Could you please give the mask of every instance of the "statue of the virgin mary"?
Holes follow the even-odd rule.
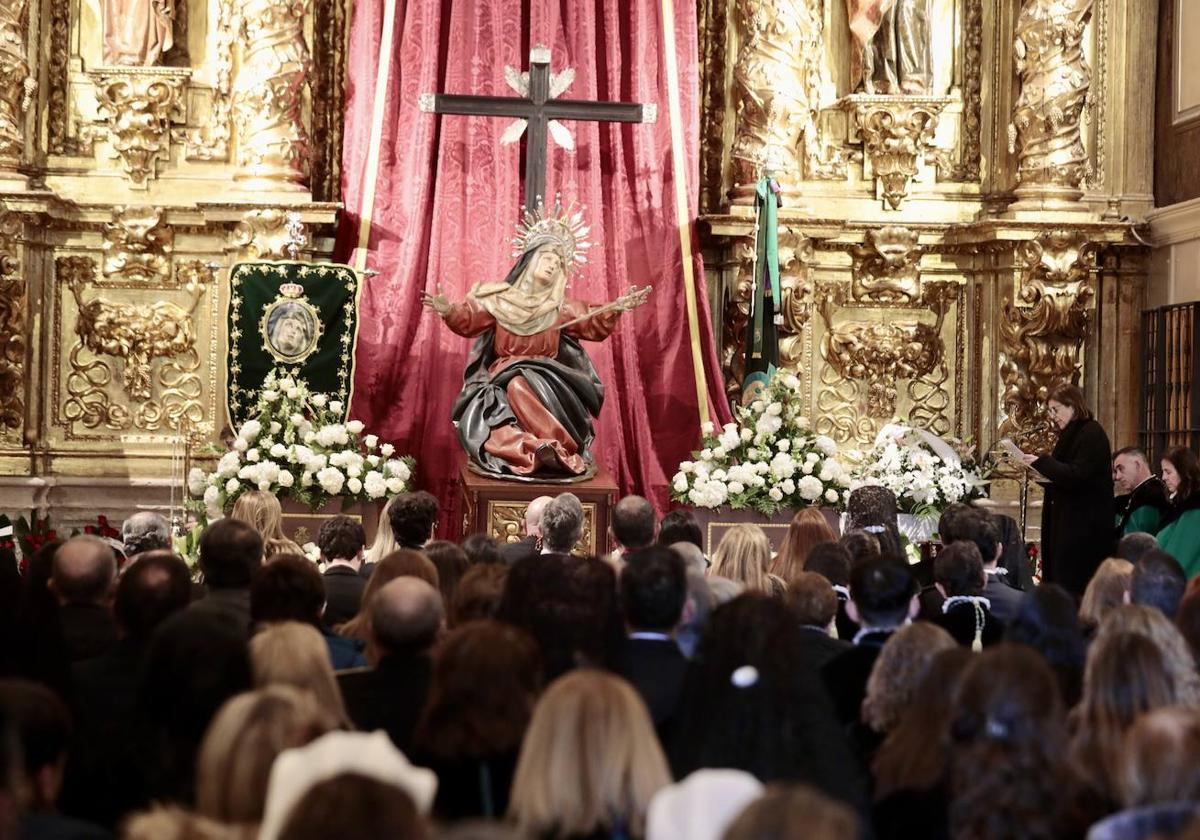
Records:
[[[442,294],[423,293],[423,303],[438,313],[454,333],[476,338],[464,374],[464,386],[453,407],[452,418],[473,469],[495,477],[578,480],[594,473],[590,447],[595,435],[591,418],[599,416],[605,389],[580,341],[603,341],[615,330],[621,313],[646,303],[651,288],[632,288],[611,303],[596,305],[566,297],[568,272],[583,260],[586,233],[581,214],[556,209],[549,217],[540,211],[527,215],[517,238],[518,259],[503,281],[476,285],[462,302],[452,303]]]

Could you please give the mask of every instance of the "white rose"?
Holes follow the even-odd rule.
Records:
[[[394,454],[395,450],[393,445],[389,443],[384,443],[380,448],[380,454],[385,458],[390,458]]]
[[[396,494],[404,491],[405,485],[404,481],[396,477],[394,477],[387,480],[387,488],[389,493]]]
[[[290,414],[289,421],[294,427],[299,428],[306,424],[306,420],[302,414],[298,412]]]
[[[713,456],[713,450],[710,448],[706,448],[701,451],[700,456],[702,460],[707,461],[712,460]]]
[[[750,442],[753,438],[753,433],[751,429],[747,427],[743,427],[740,432],[739,436],[742,442]]]
[[[287,447],[280,443],[275,443],[270,449],[270,456],[278,459],[283,458],[287,455]]]
[[[278,381],[278,386],[285,390],[295,387],[295,380],[288,376]]]
[[[796,483],[790,478],[782,482],[780,486],[785,495],[791,495],[796,492]]]
[[[255,419],[251,419],[244,424],[238,436],[247,441],[252,441],[258,436],[262,428],[261,422]]]
[[[679,474],[686,474],[691,473],[694,467],[694,463],[690,461],[684,461],[679,464]]]
[[[274,435],[279,434],[282,430],[282,425],[276,421],[271,421],[269,428],[270,434]]]
[[[825,492],[824,496],[826,501],[832,504],[837,503],[839,498],[837,491],[833,489],[830,489]]]
[[[200,467],[193,467],[189,472],[187,481],[189,491],[192,496],[199,496],[204,493],[207,484],[204,472]]]
[[[786,438],[780,438],[776,443],[777,449],[781,452],[788,452],[791,447],[791,443],[790,439]]]
[[[329,409],[336,414],[340,414],[343,410],[343,401],[330,401],[329,405]]]
[[[204,490],[203,497],[205,506],[210,510],[216,506],[219,500],[220,492],[218,488],[214,486],[209,486]]]
[[[237,478],[230,478],[225,487],[226,493],[229,495],[235,494],[241,485]]]
[[[313,473],[309,471],[302,472],[300,484],[302,488],[310,487],[313,483]]]
[[[368,496],[373,499],[377,499],[383,497],[387,492],[387,483],[380,471],[372,470],[367,473],[363,481],[363,486]]]
[[[685,493],[688,489],[688,482],[686,476],[681,473],[674,478],[673,489],[676,493]]]
[[[789,374],[784,377],[783,382],[786,387],[792,390],[797,390],[800,386],[800,379],[793,374]]]
[[[364,425],[361,421],[355,420],[347,422],[346,427],[349,432],[356,435],[361,434],[364,430]]]
[[[246,453],[246,459],[251,462],[256,462],[260,460],[260,454],[257,448],[251,448]]]
[[[357,495],[362,491],[363,487],[362,481],[357,478],[351,478],[346,482],[346,486],[350,493]]]
[[[379,455],[372,454],[367,456],[366,460],[367,464],[373,467],[377,467],[382,461]]]
[[[797,490],[802,498],[809,501],[815,501],[820,497],[823,491],[823,486],[819,480],[810,475],[802,478],[797,485]]]
[[[783,492],[777,487],[773,487],[768,491],[768,495],[772,500],[777,502],[783,500]]]
[[[728,489],[729,493],[735,495],[743,493],[745,490],[744,484],[738,481],[733,481],[728,484]]]
[[[323,394],[313,394],[309,401],[317,408],[321,408],[325,406],[328,400],[327,396]]]
[[[702,434],[706,436],[710,436],[714,434],[715,430],[714,424],[710,421],[706,421],[701,428]]]
[[[712,457],[715,459],[723,459],[727,454],[726,448],[720,444],[712,449]]]
[[[238,451],[231,451],[224,454],[219,461],[217,465],[217,474],[224,479],[235,475],[241,463],[241,459]]]
[[[240,453],[246,452],[249,447],[249,445],[244,438],[239,437],[234,440],[232,445],[233,449]]]
[[[810,423],[808,419],[804,417],[797,417],[795,420],[797,427],[801,429],[807,429],[810,427]]]
[[[271,389],[267,389],[262,392],[261,396],[263,400],[269,403],[277,401],[280,395],[278,391]]]
[[[319,471],[316,475],[316,480],[324,491],[331,495],[337,495],[342,491],[345,481],[345,477],[342,472],[335,467],[330,466]]]
[[[766,408],[766,414],[769,416],[780,416],[782,413],[782,407],[779,403],[771,402]]]
[[[279,485],[283,488],[291,488],[294,484],[295,480],[293,475],[291,472],[281,471],[278,476],[277,480]]]
[[[379,442],[378,435],[370,434],[365,437],[364,442],[367,449],[372,450],[376,448]]]
[[[835,454],[837,450],[837,443],[828,437],[823,435],[817,435],[814,442],[817,448],[821,450],[826,456],[831,456]]]

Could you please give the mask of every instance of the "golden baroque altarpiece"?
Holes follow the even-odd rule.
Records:
[[[753,182],[765,171],[780,181],[781,364],[800,375],[809,414],[818,430],[852,446],[870,442],[888,422],[901,422],[974,441],[985,451],[1004,435],[1036,449],[1052,441],[1044,406],[1048,387],[1065,379],[1081,383],[1116,445],[1136,441],[1138,327],[1147,254],[1135,229],[1152,205],[1153,86],[1156,21],[1137,0],[925,0],[909,3],[913,29],[865,57],[850,28],[860,0],[701,0],[701,211],[704,218],[706,272],[729,398],[739,399],[754,254]],[[861,83],[865,63],[874,84]]]
[[[329,258],[339,190],[348,0],[166,0],[150,4],[121,0],[0,0],[0,511],[54,506],[59,527],[85,521],[105,512],[167,502],[176,487],[183,448],[218,436],[224,423],[223,316],[230,266],[239,259]]]

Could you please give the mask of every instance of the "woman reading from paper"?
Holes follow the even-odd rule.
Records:
[[[503,282],[477,284],[461,303],[452,303],[442,294],[422,293],[422,303],[439,314],[454,333],[478,338],[467,361],[463,387],[451,415],[474,469],[500,477],[574,478],[589,475],[592,467],[589,448],[594,438],[592,418],[599,415],[605,391],[579,340],[604,341],[615,329],[621,313],[646,303],[651,288],[632,288],[610,304],[594,305],[565,297],[568,271],[586,245],[576,241],[587,233],[579,215],[558,217],[557,212],[549,218],[531,217],[518,240],[521,255]]]
[[[1049,414],[1058,430],[1058,439],[1050,454],[1036,455],[1020,453],[1021,460],[1044,476],[1044,502],[1041,538],[1043,565],[1043,580],[1061,585],[1080,598],[1094,572],[1112,550],[1113,492],[1110,444],[1106,433],[1087,408],[1081,388],[1070,383],[1053,388],[1048,399]]]

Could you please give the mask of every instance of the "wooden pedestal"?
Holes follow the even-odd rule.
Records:
[[[789,508],[781,510],[769,517],[752,509],[744,509],[736,510],[723,507],[718,509],[691,508],[701,526],[706,556],[711,556],[728,530],[736,524],[754,524],[762,529],[770,541],[773,553],[778,553],[786,539],[790,525],[796,511]],[[821,508],[835,535],[840,533],[839,514],[831,508]]]
[[[540,496],[554,496],[569,491],[580,499],[584,513],[584,534],[574,553],[600,555],[610,552],[609,537],[610,510],[617,500],[617,486],[606,470],[600,469],[591,479],[573,484],[559,484],[507,481],[488,478],[473,472],[464,465],[459,472],[463,534],[487,533],[503,543],[518,542],[524,537],[524,514],[529,502]]]
[[[326,520],[340,514],[344,514],[360,521],[366,533],[366,545],[370,546],[374,542],[379,516],[385,502],[356,502],[345,506],[341,499],[334,498],[314,511],[304,504],[287,498],[281,500],[283,527],[286,536],[302,546],[307,542],[316,542],[320,528]]]

